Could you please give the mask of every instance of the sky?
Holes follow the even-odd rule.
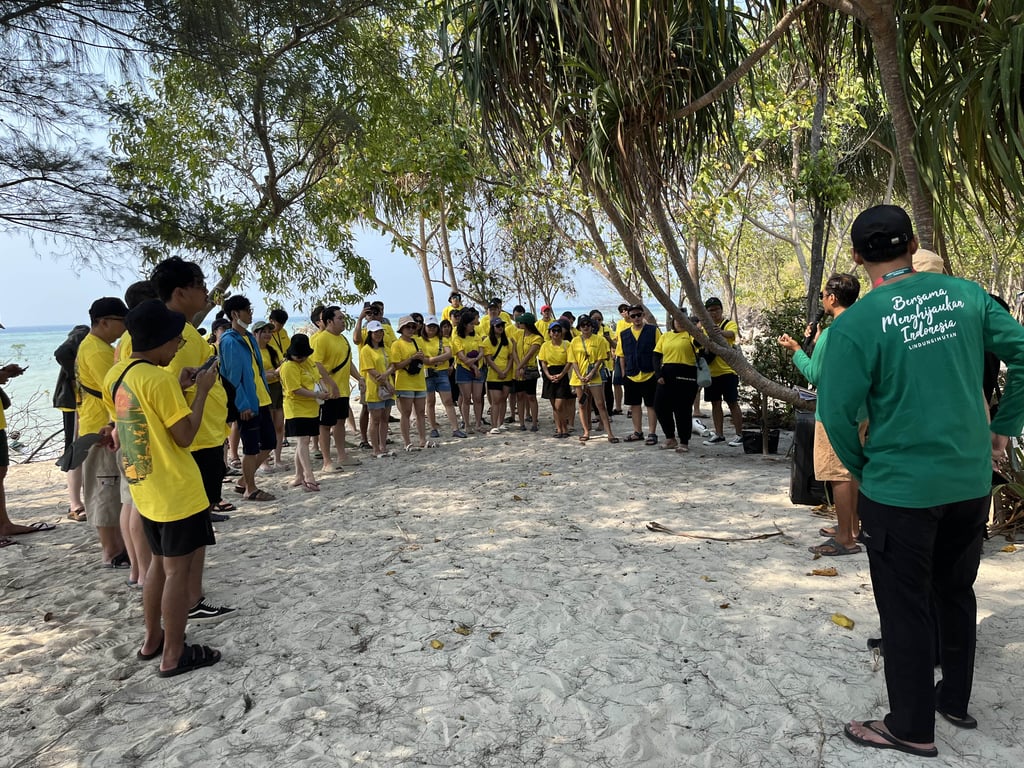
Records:
[[[137,279],[136,275],[106,277],[94,268],[74,266],[70,257],[57,257],[60,250],[38,238],[31,239],[24,233],[13,230],[0,233],[0,273],[4,274],[0,288],[0,322],[9,328],[38,325],[71,325],[88,322],[88,307],[94,299],[104,296],[122,296],[126,287]],[[369,259],[378,290],[373,297],[384,301],[389,316],[415,311],[426,313],[425,293],[419,268],[413,259],[400,252],[391,252],[388,239],[368,229],[358,235],[357,250]],[[618,301],[614,292],[603,280],[584,269],[578,269],[576,274],[577,296],[562,300],[565,307],[615,305]],[[233,291],[249,297],[253,304],[255,318],[266,317],[266,304],[258,289],[252,286],[243,286]],[[448,288],[435,283],[436,310],[440,311],[447,303]],[[293,321],[304,314],[283,302]],[[506,309],[520,302],[518,297],[504,297]],[[355,311],[361,307],[346,307]]]

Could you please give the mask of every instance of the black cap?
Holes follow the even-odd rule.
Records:
[[[311,346],[307,335],[298,333],[291,337],[290,344],[286,352],[286,356],[292,358],[299,358],[308,357],[312,355],[314,351]]]
[[[180,336],[187,320],[183,314],[167,308],[165,304],[157,299],[150,299],[141,303],[127,313],[125,320],[127,328],[131,338],[133,350],[141,352],[155,349]]]
[[[905,253],[908,244],[914,236],[911,219],[902,207],[891,205],[878,205],[867,209],[857,216],[851,228],[851,239],[854,250],[868,261],[885,261]]]
[[[707,310],[714,307],[723,307],[723,304],[720,298],[716,297],[711,297],[706,300],[704,305]]]
[[[454,298],[457,298],[461,300],[462,296],[460,292],[455,291],[451,293],[449,297],[449,301]]]
[[[120,298],[114,297],[105,297],[95,300],[90,307],[89,312],[90,319],[94,322],[105,317],[114,317],[125,318],[129,312],[128,308]]]

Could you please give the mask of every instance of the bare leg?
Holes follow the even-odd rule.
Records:
[[[472,393],[473,383],[460,383],[459,386],[460,391],[459,406],[464,426],[467,431],[473,431],[473,426],[470,421],[469,417],[472,400]]]
[[[263,463],[270,454],[270,450],[265,450],[256,455],[244,455],[242,461],[242,474],[246,497],[257,490],[255,478],[256,469]]]
[[[362,443],[372,443],[368,438],[369,411],[364,402],[361,411],[359,421],[359,430]]]
[[[400,430],[402,438],[402,444],[407,447],[411,445],[410,432],[410,421],[413,405],[413,398],[403,397],[397,397],[397,402],[400,418]]]
[[[603,384],[602,388],[594,387],[590,389],[591,396],[595,398],[601,422],[606,432],[607,437],[610,441],[614,436],[611,425],[611,421],[603,395]]]
[[[735,430],[735,434],[742,437],[743,431],[743,421],[742,410],[738,401],[729,403],[731,418]]]
[[[240,461],[238,450],[240,439],[240,431],[238,422],[232,423],[228,439],[228,457],[229,463],[233,466],[238,466]]]
[[[656,435],[658,422],[657,421],[655,409],[649,406],[646,409],[647,413],[649,430],[649,434]]]
[[[442,404],[445,409],[449,423],[450,429],[453,431],[457,430],[459,427],[451,392],[441,392],[440,395]]]
[[[721,436],[724,434],[724,418],[722,402],[720,400],[712,402],[712,417],[714,430],[716,435]]]
[[[84,504],[82,498],[82,473],[81,466],[67,472],[67,483],[69,506],[71,510],[80,510],[84,509]]]
[[[582,430],[583,430],[582,438],[589,438],[590,434],[590,421],[589,414],[590,404],[588,395],[585,402],[583,396],[587,392],[587,388],[582,386],[577,386],[575,389],[577,397],[576,401]]]
[[[337,449],[338,461],[338,465],[342,466],[347,458],[347,449],[345,441],[346,429],[346,419],[340,419],[331,430],[335,445]]]
[[[205,563],[206,546],[203,546],[195,550],[191,555],[192,559],[191,566],[189,570],[186,595],[188,599],[188,603],[186,609],[190,608],[202,600],[205,594],[203,586],[203,574]],[[165,571],[166,569],[166,558],[165,559]]]
[[[129,535],[134,545],[134,554],[130,556],[134,567],[138,559],[138,583],[144,586],[152,561],[152,552],[148,541],[145,536],[141,515],[133,503],[131,507],[129,530]]]
[[[274,460],[276,466],[281,467],[282,461],[282,449],[285,436],[284,414],[282,409],[272,409],[271,412],[274,424],[277,442],[274,452]]]
[[[856,545],[860,528],[859,519],[856,509],[859,485],[855,479],[850,481],[832,481],[834,501],[838,519],[835,539],[837,543],[846,548],[850,548]]]
[[[142,571],[138,556],[135,550],[135,543],[132,538],[130,528],[131,524],[132,502],[122,503],[119,523],[120,531],[131,564],[128,577],[131,582],[138,583]]]
[[[97,526],[96,529],[103,553],[103,561],[108,564],[116,557],[125,552],[125,543],[121,533],[120,526]]]
[[[333,470],[333,465],[331,457],[331,427],[321,425],[319,431],[318,446],[323,458],[322,472],[327,472]]]
[[[426,447],[426,419],[425,410],[426,398],[422,397],[418,397],[412,399],[412,408],[415,418],[419,441],[420,448]]]
[[[197,551],[185,556],[160,558],[163,562],[164,580],[160,605],[160,612],[164,625],[164,648],[160,670],[167,671],[176,667],[183,651],[185,630],[189,608],[195,603],[189,603],[188,585],[193,579],[193,571],[197,569]]]

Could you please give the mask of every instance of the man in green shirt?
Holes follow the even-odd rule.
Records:
[[[824,543],[809,548],[813,554],[823,556],[837,556],[855,554],[862,551],[856,540],[859,532],[859,521],[856,510],[859,486],[857,481],[838,459],[816,411],[814,441],[814,463],[815,477],[822,482],[830,482],[837,516],[837,525],[833,530],[821,529],[822,534],[829,537]],[[823,311],[834,320],[856,301],[860,290],[860,283],[853,274],[833,274],[827,282],[821,296]],[[824,328],[817,337],[813,357],[808,356],[800,347],[799,343],[785,333],[779,339],[779,344],[794,353],[793,362],[810,384],[817,385],[820,379],[823,361],[828,342],[829,328]],[[814,332],[809,326],[808,333]]]
[[[973,678],[977,612],[974,588],[988,513],[992,460],[1004,453],[1009,435],[1020,434],[1024,421],[1024,329],[979,286],[971,282],[943,275],[913,272],[912,257],[918,246],[908,214],[897,206],[879,205],[860,213],[851,229],[854,260],[865,267],[874,289],[833,323],[822,365],[818,409],[835,451],[861,485],[858,508],[885,648],[885,674],[891,712],[883,720],[853,721],[845,727],[846,736],[860,745],[930,757],[937,754],[934,741],[934,711],[960,728],[975,728],[978,722],[967,713]],[[982,350],[992,351],[1008,365],[1007,386],[998,413],[989,426],[982,395]],[[871,432],[863,447],[858,438],[858,411],[865,406]],[[942,681],[933,689],[935,659],[941,659]]]

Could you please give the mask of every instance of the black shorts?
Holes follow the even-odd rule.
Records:
[[[513,387],[513,391],[516,393],[527,393],[525,394],[536,396],[538,378],[528,378],[521,380],[515,380]]]
[[[281,382],[273,382],[268,384],[268,389],[271,399],[271,410],[283,410],[283,388]]]
[[[206,495],[211,506],[218,503],[222,500],[222,485],[226,472],[223,448],[218,446],[192,451],[192,456],[199,469]]]
[[[256,455],[264,451],[270,451],[276,448],[276,434],[269,406],[261,406],[256,416],[247,421],[239,419],[238,423],[243,451],[243,455],[249,456]]]
[[[340,397],[326,400],[321,403],[319,417],[319,425],[326,427],[333,427],[340,421],[344,421],[349,415],[349,397]]]
[[[6,431],[5,429],[0,431],[0,467],[8,467],[10,463],[9,449]]]
[[[495,382],[488,381],[486,388],[490,390],[496,391],[504,389],[510,389],[514,383],[511,381],[493,381]]]
[[[712,403],[724,400],[727,404],[732,404],[738,402],[738,390],[739,382],[738,375],[734,373],[729,373],[713,377],[711,385],[705,389],[705,402]]]
[[[204,510],[181,520],[163,523],[153,521],[145,517],[142,518],[144,532],[153,554],[160,557],[176,557],[188,555],[204,546],[211,546],[216,543],[209,510]]]
[[[644,405],[648,407],[654,407],[657,384],[656,378],[652,376],[644,382],[636,382],[626,377],[623,382],[624,392],[623,402],[628,406],[637,406]]]
[[[569,383],[569,378],[567,375],[555,383],[545,378],[542,389],[542,396],[546,399],[552,400],[557,399],[574,399],[575,395]],[[548,370],[549,374],[557,374],[562,372],[566,366],[548,366]]]
[[[62,412],[63,421],[64,443],[64,448],[65,452],[71,449],[75,437],[74,432],[76,412]]]
[[[319,437],[320,421],[317,417],[300,417],[285,420],[285,432],[288,437]]]

